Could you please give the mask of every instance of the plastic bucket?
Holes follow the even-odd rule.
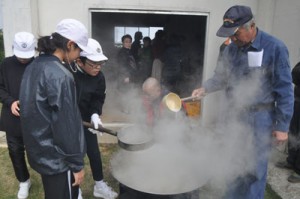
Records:
[[[192,101],[188,102],[184,102],[184,107],[186,111],[187,116],[189,117],[196,118],[200,117],[201,103],[200,101]]]

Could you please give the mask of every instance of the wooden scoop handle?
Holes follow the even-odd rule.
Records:
[[[181,98],[181,101],[197,100],[195,99],[199,100],[202,98],[198,99],[200,98],[193,96],[189,96],[191,97]]]

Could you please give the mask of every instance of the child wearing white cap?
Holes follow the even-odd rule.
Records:
[[[70,198],[74,199],[78,198],[78,189],[84,178],[84,166],[85,144],[82,122],[76,98],[76,90],[73,76],[70,71],[71,63],[79,57],[81,50],[87,50],[88,36],[87,30],[82,23],[74,19],[65,19],[58,23],[55,32],[48,36],[39,38],[38,43],[38,50],[40,55],[27,67],[23,76],[20,92],[20,108],[21,122],[28,159],[30,166],[41,175],[45,194],[45,198],[66,199]]]
[[[95,129],[98,129],[99,125],[103,125],[102,124],[100,117],[102,113],[102,108],[105,100],[106,94],[106,85],[105,78],[101,70],[104,65],[108,59],[103,53],[101,46],[96,40],[90,38],[88,41],[88,46],[92,52],[89,53],[82,51],[79,58],[76,61],[78,71],[74,74],[77,88],[79,107],[83,121],[89,121],[93,124]],[[93,130],[89,131],[87,127],[84,127],[85,136],[87,148],[87,153],[89,160],[93,178],[95,180],[95,184],[93,194],[96,197],[100,197],[106,199],[112,199],[116,198],[118,194],[111,189],[103,180],[102,162],[99,148],[98,144],[97,135],[93,133]]]
[[[33,34],[26,32],[19,32],[14,35],[13,50],[14,55],[4,59],[0,66],[0,100],[2,104],[0,126],[0,130],[5,131],[10,158],[12,163],[16,178],[20,182],[19,186],[19,190],[17,194],[17,199],[25,199],[28,197],[31,184],[28,169],[25,158],[25,150],[21,128],[19,109],[20,111],[19,102],[19,93],[22,76],[27,66],[33,61],[35,53],[36,41]]]

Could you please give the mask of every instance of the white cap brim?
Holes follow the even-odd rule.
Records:
[[[80,53],[80,56],[85,57],[90,60],[95,62],[104,61],[108,60],[108,59],[103,53],[101,46],[99,42],[89,37],[87,47],[88,47],[88,51],[84,50]]]
[[[87,58],[88,59],[95,62],[104,61],[108,60],[108,59],[105,55],[101,54],[97,54],[99,55],[90,55],[86,56]]]
[[[34,57],[35,53],[35,50],[29,51],[24,52],[26,51],[20,51],[15,48],[13,50],[14,55],[19,58],[26,59],[28,59]]]
[[[79,47],[80,49],[88,53],[92,53],[93,52],[88,46],[84,46],[78,43],[76,43]]]

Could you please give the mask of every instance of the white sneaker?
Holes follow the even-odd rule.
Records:
[[[29,190],[31,186],[31,182],[29,178],[26,182],[21,182],[19,185],[18,197],[18,199],[27,199],[27,198],[29,194]]]
[[[106,199],[115,199],[118,195],[117,193],[112,190],[112,188],[107,185],[104,181],[99,182],[101,183],[96,183],[95,187],[94,185],[94,190],[93,195],[96,197],[100,197]]]
[[[78,195],[78,199],[83,199],[82,194],[82,192],[80,188],[79,187]]]

